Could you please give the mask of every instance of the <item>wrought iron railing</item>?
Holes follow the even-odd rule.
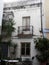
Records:
[[[33,34],[33,26],[19,26],[18,29],[18,36],[21,37],[31,37]]]

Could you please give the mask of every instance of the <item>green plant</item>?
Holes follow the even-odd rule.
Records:
[[[36,55],[38,56],[36,56],[39,61],[44,62],[48,60],[49,58],[49,40],[45,38],[39,38],[35,40],[35,48],[41,53]]]
[[[2,32],[5,32],[7,34],[5,36],[7,37],[11,37],[13,31],[14,32],[15,31],[14,24],[16,23],[14,23],[13,19],[8,19],[10,20],[3,20],[2,23],[3,21],[2,26]]]
[[[3,42],[4,45],[5,42],[7,45],[8,45],[8,49],[9,47],[10,46],[12,45],[11,39],[12,33],[13,32],[15,31],[14,23],[15,24],[13,20],[14,19],[11,19],[7,20],[2,20],[2,32],[1,37],[2,35],[1,43]],[[6,42],[4,40],[4,42],[2,40],[3,39],[8,40]],[[7,51],[8,51],[8,50],[7,49]],[[2,55],[3,55],[3,54],[2,53]]]

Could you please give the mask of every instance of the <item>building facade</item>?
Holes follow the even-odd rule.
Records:
[[[43,35],[42,30],[43,30],[42,23],[43,22],[42,19],[42,9],[41,5],[42,7],[42,2],[39,0],[28,0],[30,1],[27,0],[26,1],[22,1],[13,3],[4,4],[4,12],[5,14],[12,11],[14,16],[13,19],[15,23],[14,27],[17,28],[14,30],[16,31],[12,33],[12,38],[11,36],[12,43],[17,44],[16,51],[15,50],[16,55],[15,55],[10,52],[13,52],[13,48],[11,46],[8,50],[8,57],[12,57],[11,58],[15,56],[15,58],[22,58],[22,60],[26,60],[24,59],[28,58],[32,59],[34,56],[34,60],[33,61],[35,62],[33,62],[35,65],[38,64],[37,60],[35,56],[36,56],[38,52],[39,51],[35,50],[35,46],[34,39],[40,37],[44,36]]]
[[[46,38],[48,38],[49,40],[49,0],[45,0],[44,4],[44,8],[45,20],[45,34]]]

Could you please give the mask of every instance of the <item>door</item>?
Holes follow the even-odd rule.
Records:
[[[26,17],[23,17],[23,21],[22,26],[23,24],[23,30],[29,30],[30,28],[30,16]]]

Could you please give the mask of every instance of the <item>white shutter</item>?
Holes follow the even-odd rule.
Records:
[[[27,29],[29,29],[30,23],[30,17],[27,17],[27,19],[26,23]]]
[[[26,26],[26,18],[23,18],[23,26]]]

